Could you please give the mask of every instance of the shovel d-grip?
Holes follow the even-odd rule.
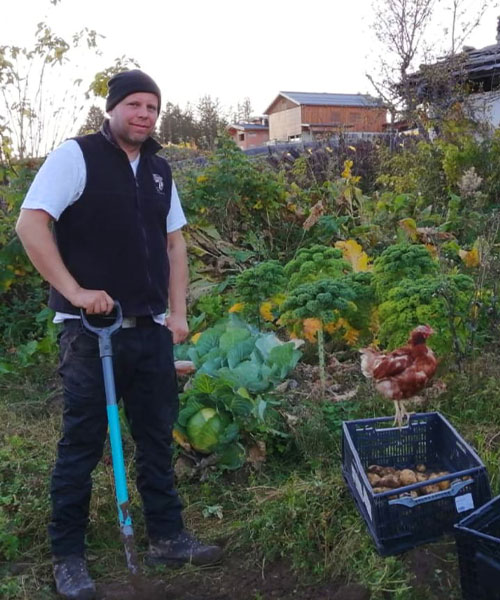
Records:
[[[121,535],[126,555],[127,565],[132,574],[138,574],[139,570],[137,556],[135,550],[132,522],[129,510],[129,499],[128,495],[119,416],[116,394],[112,358],[112,349],[111,336],[121,327],[123,320],[122,310],[119,302],[115,300],[113,312],[115,316],[110,325],[105,327],[98,327],[91,324],[82,309],[81,316],[84,327],[98,337],[100,357],[102,362],[105,390],[109,431],[118,515]],[[103,316],[99,315],[102,322]]]

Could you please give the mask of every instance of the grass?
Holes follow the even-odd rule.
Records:
[[[343,481],[341,474],[341,421],[390,414],[393,405],[379,400],[354,371],[349,377],[359,388],[355,398],[335,404],[326,399],[290,395],[284,410],[295,418],[291,427],[293,442],[284,453],[271,455],[261,471],[253,471],[246,467],[235,473],[207,472],[203,481],[180,481],[179,490],[186,506],[185,515],[188,526],[205,539],[226,541],[231,551],[243,553],[254,560],[271,562],[284,557],[303,582],[310,584],[329,581],[357,582],[371,590],[373,600],[416,600],[460,597],[453,540],[448,540],[445,555],[432,557],[430,574],[416,586],[410,555],[383,558],[378,555]],[[56,400],[58,383],[51,364],[0,380],[0,419],[3,424],[0,450],[0,597],[10,600],[50,600],[54,598],[46,530],[50,512],[48,486],[60,425],[60,406]],[[476,449],[488,468],[494,496],[499,492],[500,424],[500,382],[496,374],[496,356],[484,354],[462,374],[444,372],[448,391],[430,404],[429,410],[440,410]],[[111,465],[105,460],[96,469],[88,541],[91,572],[97,580],[119,580],[126,576],[125,562],[118,534]],[[133,485],[129,485],[138,549],[145,552],[146,542],[139,499]],[[124,437],[129,482],[134,481],[131,441]]]

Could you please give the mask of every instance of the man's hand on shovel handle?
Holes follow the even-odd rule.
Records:
[[[112,298],[103,290],[92,290],[80,288],[68,299],[75,307],[83,308],[87,314],[108,314],[113,310],[114,302]]]

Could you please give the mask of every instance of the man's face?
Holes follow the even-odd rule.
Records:
[[[135,148],[140,146],[153,132],[158,115],[158,99],[156,95],[148,92],[139,92],[128,95],[109,112],[111,129],[118,143],[126,148]]]

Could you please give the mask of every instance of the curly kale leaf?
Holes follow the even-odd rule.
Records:
[[[474,281],[466,275],[450,275],[439,277],[427,276],[416,280],[404,279],[388,293],[388,299],[379,306],[380,331],[379,338],[383,346],[392,349],[406,343],[410,331],[416,326],[426,323],[432,326],[437,333],[429,339],[429,345],[436,350],[439,355],[451,352],[453,344],[452,323],[456,335],[464,339],[467,334],[466,325],[470,315],[472,294],[474,294]]]
[[[288,289],[292,290],[302,284],[328,278],[337,278],[352,270],[350,264],[342,258],[342,252],[338,249],[331,247],[317,244],[307,248],[303,248],[298,251],[296,257],[287,263],[284,268],[285,275],[288,279]]]
[[[427,275],[436,275],[438,272],[438,265],[429,252],[426,247],[420,244],[395,244],[387,248],[374,262],[375,287],[378,297],[382,300],[386,300],[390,289],[400,284],[401,280],[407,278],[411,280],[415,280]]]
[[[271,297],[285,288],[287,279],[285,275],[283,266],[276,260],[270,260],[247,269],[235,277],[236,294],[245,302],[249,304],[255,305]]]
[[[349,308],[355,297],[355,293],[346,283],[339,280],[323,279],[318,281],[303,284],[292,290],[282,306],[282,319],[284,323],[307,318],[318,318],[324,323],[336,321],[340,312],[345,311]]]

